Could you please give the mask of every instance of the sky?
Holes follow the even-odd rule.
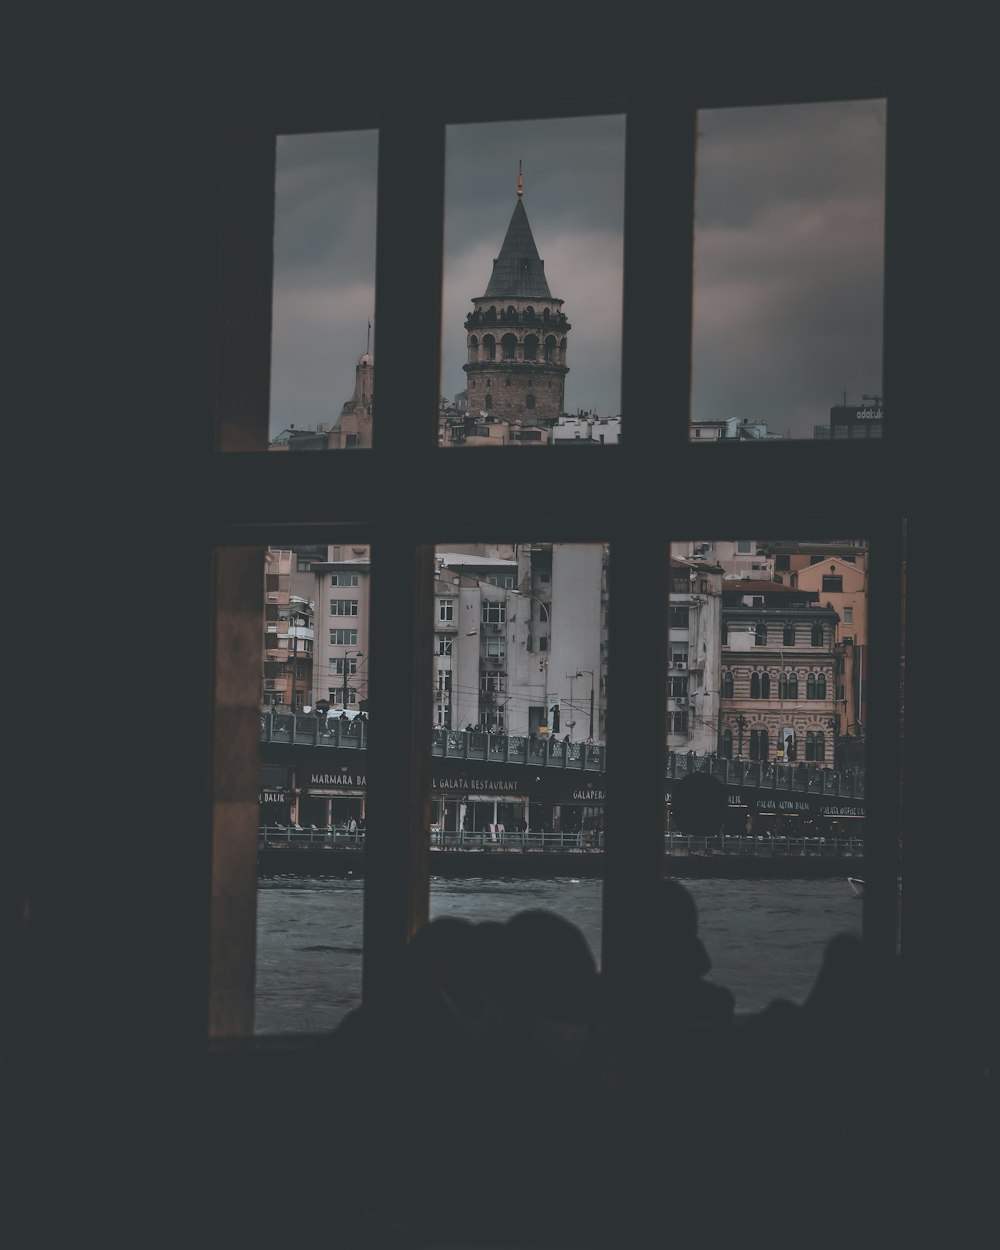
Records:
[[[707,421],[735,416],[765,421],[772,432],[811,439],[814,425],[827,423],[831,406],[881,392],[881,348],[885,110],[881,100],[702,111],[699,116],[696,199],[692,418]],[[620,414],[625,118],[605,117],[451,126],[447,131],[441,393],[449,399],[465,388],[465,316],[485,289],[515,205],[518,162],[523,168],[525,208],[552,292],[569,321],[565,410]],[[278,137],[270,432],[333,422],[353,392],[356,360],[370,343],[378,364],[374,319],[376,131]]]

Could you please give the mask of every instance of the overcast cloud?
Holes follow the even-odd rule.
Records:
[[[882,193],[884,173],[884,110],[880,102],[713,111],[701,114],[696,223],[695,339],[692,411],[696,420],[737,416],[766,420],[773,430],[807,438],[847,390],[849,403],[881,390]],[[570,324],[566,409],[620,413],[620,387],[624,121],[622,117],[452,126],[448,129],[441,393],[450,399],[465,387],[465,320],[473,297],[483,294],[515,204],[518,160],[524,165],[524,203],[553,297],[562,298]],[[362,133],[280,137],[278,150],[271,430],[333,422],[353,390],[356,359],[365,348],[374,304],[376,134]]]

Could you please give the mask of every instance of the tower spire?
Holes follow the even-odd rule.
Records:
[[[523,196],[523,187],[522,164],[521,160],[519,160],[517,183],[517,195],[519,198]]]

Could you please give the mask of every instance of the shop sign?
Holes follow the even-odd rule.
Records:
[[[308,786],[313,787],[325,787],[332,786],[350,788],[360,788],[366,786],[366,776],[362,774],[355,774],[347,772],[332,773],[322,772],[312,772],[309,776]]]
[[[789,798],[757,798],[756,803],[757,811],[794,812],[810,813],[811,808],[808,800]]]
[[[432,778],[431,785],[432,790],[486,793],[521,793],[527,788],[527,777],[520,787],[516,781],[497,778],[456,778]]]
[[[839,817],[864,817],[864,808],[856,804],[848,804],[823,804],[820,809],[820,814],[826,817],[834,818]]]
[[[572,799],[588,803],[592,803],[604,800],[606,796],[604,789],[589,788],[584,789],[575,789],[572,793]]]

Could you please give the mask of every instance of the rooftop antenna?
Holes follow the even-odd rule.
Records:
[[[523,187],[522,164],[521,159],[519,161],[517,184],[517,194],[518,198],[523,197]]]
[[[370,317],[367,324],[366,353],[366,354],[370,354],[370,340],[372,324]]]
[[[845,388],[843,392],[843,406],[846,407],[847,405],[847,393]]]

